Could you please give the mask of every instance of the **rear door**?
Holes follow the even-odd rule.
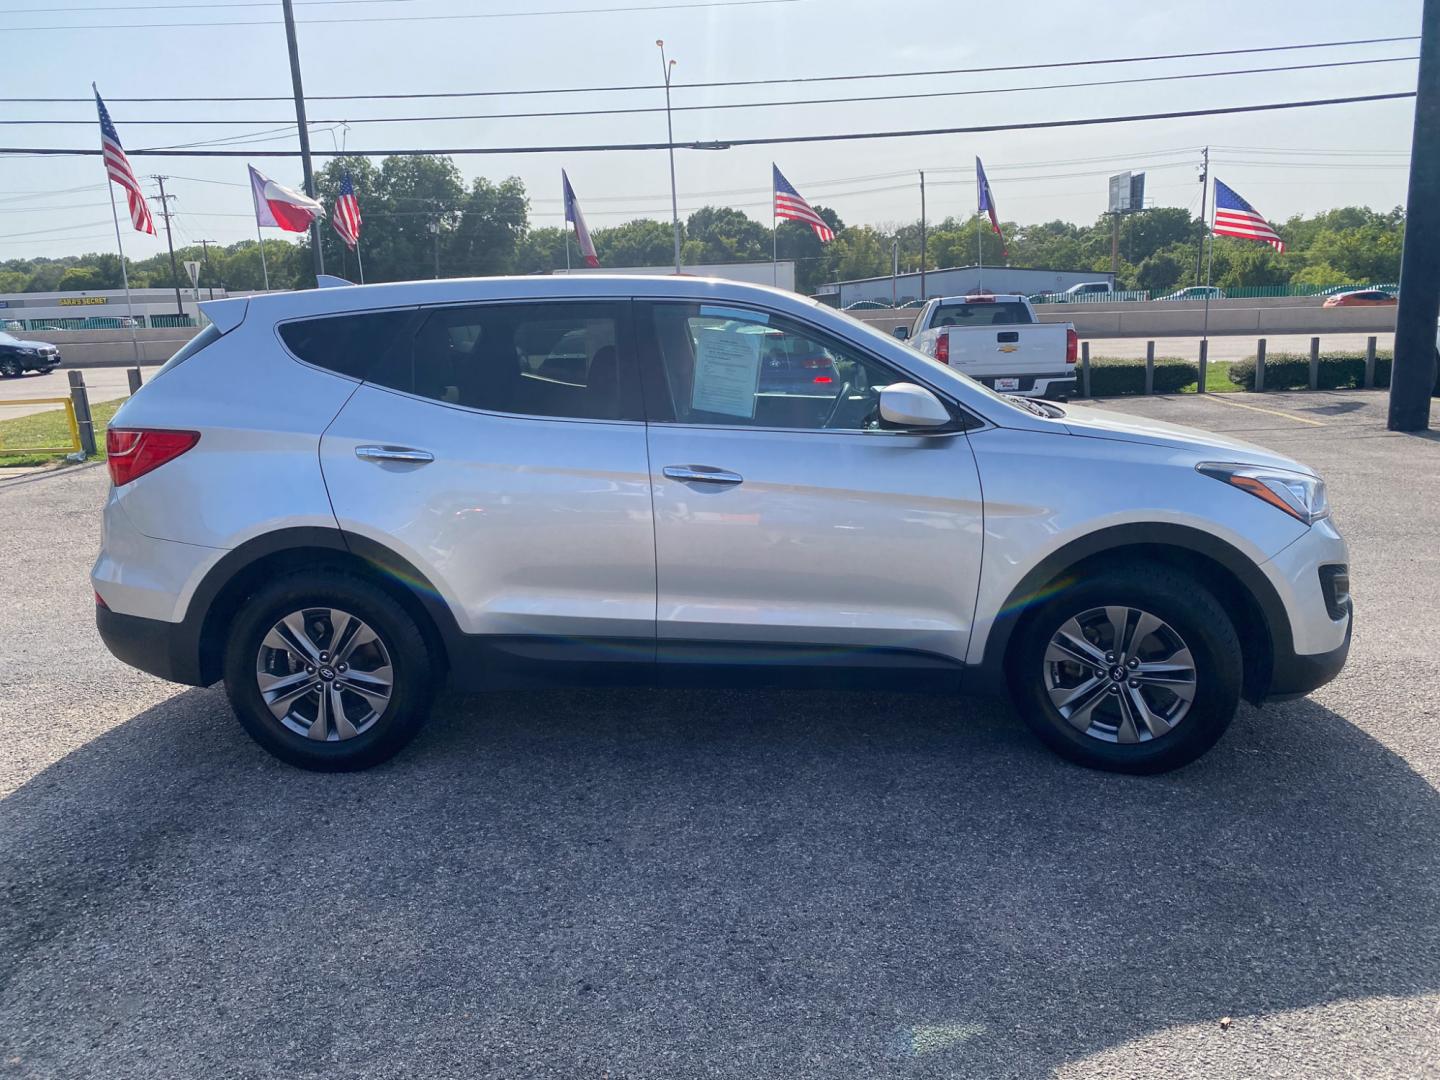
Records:
[[[814,328],[755,309],[684,303],[637,304],[644,368],[655,515],[658,656],[667,663],[744,660],[948,666],[964,658],[974,610],[982,539],[981,493],[972,452],[964,433],[918,435],[879,429],[878,388],[901,378],[879,360]],[[778,331],[799,355],[827,359],[812,369],[807,386],[766,384],[764,343]]]
[[[336,515],[345,532],[391,549],[429,581],[451,608],[463,633],[484,637],[474,644],[543,660],[653,660],[655,585],[653,530],[646,446],[628,300],[485,303],[420,309],[410,332],[356,391],[321,440],[321,461]]]

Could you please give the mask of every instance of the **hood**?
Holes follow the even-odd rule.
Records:
[[[1288,469],[1313,474],[1314,470],[1287,457],[1245,441],[1222,434],[1085,406],[1067,405],[1063,423],[1072,435],[1147,444],[1192,452],[1204,459]]]

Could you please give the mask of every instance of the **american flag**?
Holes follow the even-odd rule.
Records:
[[[825,221],[783,176],[777,166],[773,164],[774,215],[779,218],[800,221],[810,225],[821,243],[829,243],[834,239],[835,233]]]
[[[1218,235],[1223,235],[1264,242],[1282,254],[1286,249],[1283,240],[1261,215],[1244,199],[1222,182],[1215,179],[1215,218],[1213,232]]]
[[[110,116],[98,92],[93,85],[98,112],[102,139],[102,151],[109,179],[118,184],[125,190],[132,224],[137,231],[155,235],[156,229],[144,195],[121,144]]]
[[[351,175],[347,172],[344,173],[332,216],[332,224],[336,232],[351,250],[355,250],[358,243],[362,221],[358,201],[354,189]]]

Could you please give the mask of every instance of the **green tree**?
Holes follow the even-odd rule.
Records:
[[[753,262],[768,259],[771,253],[769,230],[734,208],[706,206],[692,213],[686,223],[685,235],[687,239],[684,257],[687,263]]]
[[[666,265],[673,262],[673,230],[671,224],[650,219],[638,219],[616,226],[597,230],[591,233],[601,266],[616,268]],[[578,252],[571,237],[572,257]],[[564,265],[564,256],[562,247],[559,265]]]
[[[451,272],[466,275],[497,275],[513,271],[517,248],[527,229],[529,205],[523,183],[513,176],[496,185],[483,178],[475,179],[461,205],[459,220],[448,238],[445,253],[446,265],[456,268]]]
[[[1138,288],[1150,291],[1153,295],[1171,291],[1178,284],[1185,272],[1185,265],[1174,255],[1168,252],[1160,251],[1152,254],[1139,264],[1136,274],[1136,284]]]

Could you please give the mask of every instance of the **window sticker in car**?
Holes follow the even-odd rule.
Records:
[[[760,324],[769,324],[769,315],[765,313],[742,309],[711,305],[702,305],[699,312],[700,316],[716,317]]]
[[[691,406],[692,410],[749,418],[754,417],[760,368],[760,339],[758,335],[741,333],[714,327],[699,327],[696,334],[696,353]]]

